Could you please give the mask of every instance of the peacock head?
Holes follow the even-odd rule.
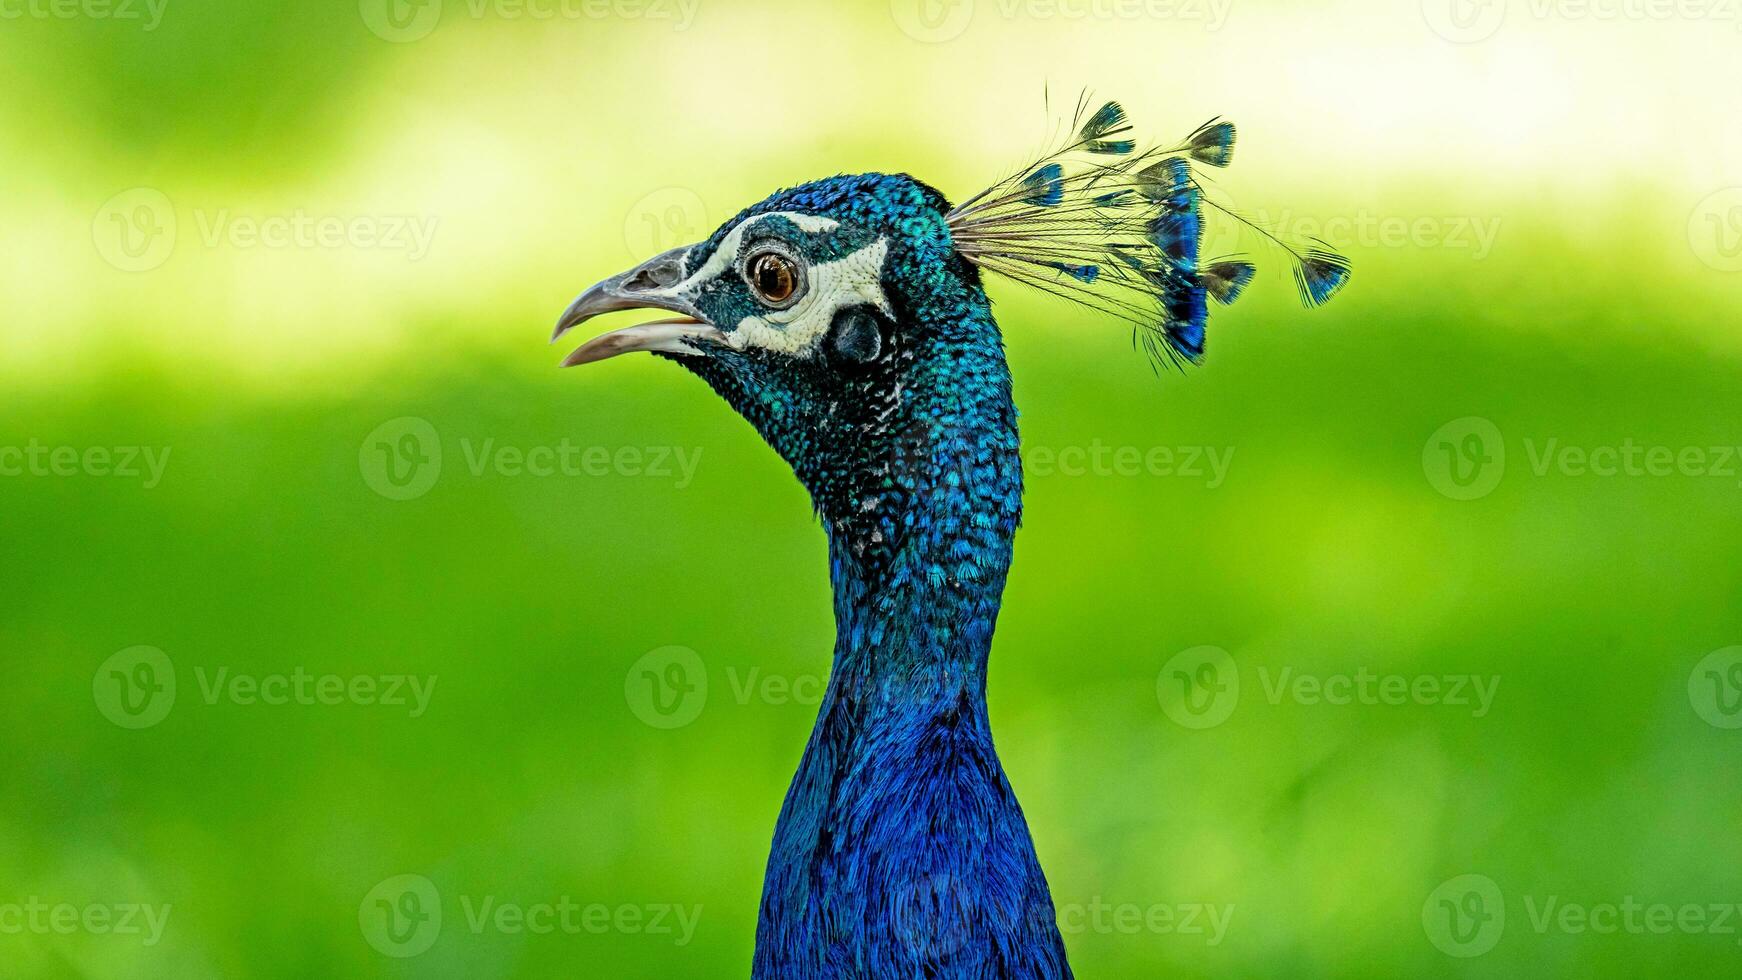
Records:
[[[641,350],[678,362],[708,382],[793,466],[826,516],[843,518],[877,493],[867,482],[900,483],[890,461],[962,440],[956,449],[967,464],[996,450],[1014,451],[1014,418],[1000,337],[981,286],[981,270],[994,271],[1131,324],[1139,341],[1157,360],[1180,364],[1201,360],[1209,300],[1231,303],[1251,280],[1255,268],[1239,255],[1199,261],[1206,212],[1218,207],[1201,195],[1200,168],[1227,166],[1234,143],[1233,125],[1212,120],[1178,145],[1138,151],[1120,104],[1080,101],[1061,147],[953,208],[940,193],[908,176],[876,174],[834,177],[777,193],[730,219],[703,242],[671,250],[587,290],[560,317],[553,340],[596,315],[631,309],[661,310],[676,316],[607,333],[580,346],[563,362],[570,367]],[[1245,225],[1293,255],[1296,281],[1308,306],[1323,302],[1348,279],[1349,265],[1326,247],[1285,242],[1255,225]],[[1008,429],[974,443],[973,427]]]
[[[594,362],[632,351],[648,351],[677,362],[706,380],[793,466],[813,493],[823,497],[833,476],[851,471],[880,431],[887,435],[920,386],[946,387],[964,352],[997,353],[997,341],[974,268],[953,251],[943,196],[907,176],[867,175],[832,178],[777,193],[726,222],[705,241],[666,252],[583,293],[561,317],[557,337],[592,316],[623,309],[656,309],[677,316],[594,337],[567,358],[566,366]]]

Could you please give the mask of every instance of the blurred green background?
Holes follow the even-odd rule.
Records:
[[[559,373],[548,325],[576,291],[662,248],[691,241],[777,187],[844,171],[908,170],[959,198],[988,183],[1044,140],[1043,85],[1121,97],[1145,131],[1167,140],[1220,113],[1241,124],[1239,153],[1217,193],[1289,234],[1324,237],[1355,260],[1355,283],[1324,311],[1300,312],[1278,272],[1214,320],[1205,368],[1155,377],[1119,326],[996,282],[1030,460],[1028,507],[994,656],[990,700],[1000,751],[1028,814],[1079,976],[1734,976],[1742,959],[1742,608],[1738,607],[1742,429],[1742,146],[1736,25],[1720,8],[1529,3],[1020,0],[838,4],[435,0],[417,3],[13,0],[0,5],[1,553],[0,978],[735,976],[747,974],[766,844],[811,723],[832,640],[823,537],[790,473],[701,383],[648,357]],[[571,927],[533,933],[495,911],[572,904]],[[673,664],[689,688],[675,703],[641,687],[647,669]],[[519,463],[568,446],[572,470],[539,477]]]

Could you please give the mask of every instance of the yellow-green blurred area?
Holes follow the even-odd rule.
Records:
[[[1742,959],[1742,608],[1737,604],[1742,543],[1742,136],[1738,21],[1719,4],[999,0],[846,4],[737,2],[0,0],[0,556],[0,978],[745,976],[771,827],[812,722],[833,636],[823,540],[802,489],[748,427],[684,371],[642,356],[561,372],[548,325],[578,290],[658,250],[694,240],[778,187],[847,171],[909,171],[959,200],[1023,161],[1082,86],[1125,101],[1143,132],[1167,141],[1220,114],[1241,126],[1235,161],[1212,194],[1296,238],[1322,237],[1354,260],[1354,283],[1324,310],[1298,310],[1282,261],[1255,236],[1216,230],[1217,249],[1252,252],[1265,269],[1240,305],[1214,313],[1204,368],[1153,374],[1122,325],[995,281],[1029,456],[1028,507],[992,662],[989,701],[1001,755],[1026,809],[1079,977],[1735,976]],[[697,666],[677,708],[642,689],[649,654]]]

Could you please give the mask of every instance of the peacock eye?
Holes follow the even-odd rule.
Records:
[[[751,257],[746,266],[746,278],[752,289],[763,302],[777,306],[787,303],[795,297],[801,285],[800,272],[795,262],[786,256],[775,251],[766,251]]]

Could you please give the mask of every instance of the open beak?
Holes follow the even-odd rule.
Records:
[[[700,357],[699,341],[725,342],[724,334],[701,317],[698,310],[682,294],[687,247],[667,251],[624,273],[598,283],[581,294],[562,314],[551,337],[553,344],[580,323],[606,313],[636,309],[663,310],[680,315],[676,318],[634,326],[597,336],[578,348],[563,361],[565,367],[593,362],[635,351],[655,351]]]

